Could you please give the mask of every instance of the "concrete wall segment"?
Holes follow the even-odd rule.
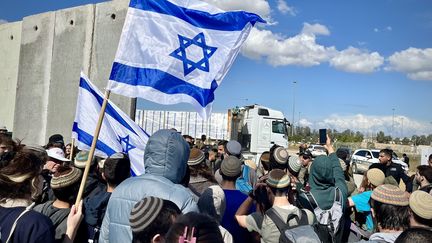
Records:
[[[70,141],[72,125],[74,120],[79,83],[79,79],[81,70],[87,73],[89,70],[93,32],[94,20],[94,5],[86,5],[82,6],[56,11],[53,48],[53,53],[51,67],[51,79],[50,84],[46,132],[45,137],[46,142],[49,136],[56,133],[63,134],[66,143]]]
[[[15,101],[19,62],[21,39],[21,31],[22,21],[17,22],[0,24],[0,97],[4,104],[0,108],[0,126],[6,126],[8,130],[13,131],[13,127],[15,106]]]
[[[47,119],[49,88],[51,77],[51,66],[55,16],[55,12],[46,12],[46,13],[25,17],[22,22],[21,48],[20,52],[18,78],[15,103],[14,128],[14,137],[22,139],[24,143],[32,143],[45,144],[45,138]]]

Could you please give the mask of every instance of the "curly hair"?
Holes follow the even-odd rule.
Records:
[[[192,177],[201,176],[211,182],[216,183],[218,183],[217,182],[210,169],[204,161],[197,165],[189,166],[190,170],[190,176]]]

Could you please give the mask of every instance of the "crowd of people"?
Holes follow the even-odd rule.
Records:
[[[285,147],[274,145],[262,154],[257,163],[242,156],[242,145],[236,141],[220,141],[215,144],[209,144],[204,134],[196,144],[192,136],[182,135],[172,129],[164,129],[156,132],[149,138],[144,155],[145,174],[131,177],[131,163],[126,153],[115,153],[107,158],[92,157],[89,173],[80,203],[75,205],[83,174],[89,155],[89,151],[79,151],[70,144],[65,145],[63,137],[59,134],[52,135],[45,146],[22,144],[6,134],[0,134],[0,242],[192,242],[212,243],[270,242],[430,242],[432,235],[432,154],[429,158],[429,164],[417,166],[415,175],[409,178],[400,165],[392,162],[392,150],[386,149],[380,150],[379,163],[371,165],[358,187],[354,181],[346,150],[335,150],[328,136],[325,146],[328,154],[315,157],[302,145],[297,154],[289,154]],[[401,179],[406,184],[403,191],[400,186]]]

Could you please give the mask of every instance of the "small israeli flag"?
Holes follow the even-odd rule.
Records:
[[[149,135],[131,119],[114,104],[110,101],[108,101],[103,122],[96,146],[95,155],[103,157],[107,157],[117,152],[123,152],[129,155],[131,163],[131,168],[133,176],[139,175],[144,173],[144,151]],[[96,86],[92,84],[85,74],[81,73],[76,113],[72,131],[72,136],[77,142],[78,148],[82,150],[90,150],[94,132],[97,125],[100,110],[104,99],[102,93],[98,90]]]
[[[161,104],[191,103],[203,119],[209,117],[214,96],[214,91],[219,85],[233,63],[242,44],[246,39],[253,25],[257,22],[266,22],[257,15],[243,11],[225,12],[206,3],[196,0],[131,0],[107,88],[115,93],[131,97],[140,97]]]

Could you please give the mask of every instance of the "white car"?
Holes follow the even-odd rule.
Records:
[[[309,146],[308,149],[311,153],[313,157],[316,157],[320,155],[327,155],[325,147],[321,145],[317,145],[313,144]]]
[[[359,149],[354,151],[353,155],[351,157],[351,166],[353,170],[354,173],[363,173],[368,170],[369,166],[374,163],[379,163],[379,158],[378,160],[380,150],[374,149]],[[406,172],[408,171],[408,167],[406,163],[400,160],[399,159],[395,153],[393,153],[392,162],[398,164],[400,164],[405,171]]]

